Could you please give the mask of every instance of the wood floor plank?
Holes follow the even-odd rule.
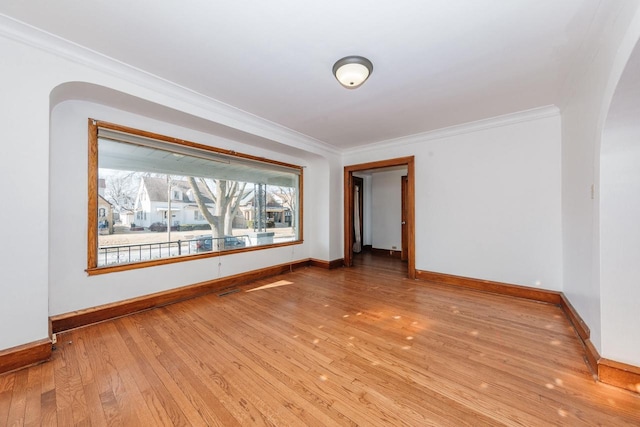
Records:
[[[41,410],[40,411],[40,425],[53,427],[57,426],[56,390],[55,389],[55,376],[54,363],[50,362],[41,365],[41,378],[42,376],[40,399]],[[52,354],[52,358],[57,357],[58,356]]]
[[[8,425],[8,417],[11,406],[11,402],[12,392],[11,390],[8,391],[0,392],[0,425],[5,426],[3,425]]]
[[[28,374],[27,395],[25,411],[25,420],[24,422],[25,426],[35,426],[40,425],[42,404],[41,406],[42,382],[42,366],[38,365],[29,370]]]
[[[67,383],[70,401],[71,410],[73,417],[74,425],[88,424],[90,417],[90,410],[87,401],[87,395],[83,386],[83,378],[77,352],[79,345],[82,341],[82,339],[73,340],[74,335],[69,336],[71,341],[68,345],[68,350],[65,354],[65,365],[70,377]]]
[[[66,365],[66,360],[69,356],[67,352],[62,351],[61,345],[58,349],[52,356],[52,362],[54,367],[55,385],[55,394],[56,414],[57,424],[61,426],[72,425],[74,424],[72,408],[72,398],[70,390],[70,384],[73,374]]]
[[[24,424],[26,405],[26,401],[28,393],[28,380],[29,370],[22,370],[15,373],[15,380],[13,384],[13,391],[11,399],[11,404],[7,419],[7,426],[19,426]]]
[[[11,372],[0,376],[0,425],[7,425],[7,421],[9,413],[11,407],[11,403],[13,391],[15,380],[15,372]]]
[[[239,291],[223,297],[213,294],[60,334],[50,362],[0,376],[0,425],[116,426],[142,425],[299,426],[425,426],[500,426],[505,425],[640,426],[640,395],[595,382],[584,362],[584,349],[560,307],[430,282],[407,280],[402,261],[367,255],[355,256],[354,267],[331,270],[311,267],[237,287]]]
[[[77,336],[74,340],[74,335],[70,335],[68,339],[73,339],[73,344],[67,348],[69,353],[74,356],[78,374],[78,378],[80,382],[76,387],[81,387],[84,400],[83,410],[87,412],[86,417],[91,420],[91,424],[95,426],[103,426],[107,425],[104,411],[101,405],[100,395],[97,384],[95,382],[95,377],[91,366],[89,354],[86,345],[86,338],[83,336]],[[81,413],[77,407],[74,411],[74,418],[80,418]]]
[[[56,399],[55,390],[50,390],[41,395],[41,414],[40,425],[45,426],[49,426],[54,427],[58,425],[57,418],[57,414]]]

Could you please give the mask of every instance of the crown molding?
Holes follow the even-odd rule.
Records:
[[[155,92],[204,110],[210,113],[199,117],[287,145],[321,155],[329,153],[338,155],[342,152],[336,147],[222,102],[125,63],[112,58],[2,14],[0,14],[0,35],[13,40],[75,63],[118,78]]]
[[[455,136],[525,122],[560,115],[560,109],[554,105],[549,105],[522,111],[452,126],[425,132],[373,143],[358,146],[343,150],[343,154],[349,154],[379,150],[384,149],[390,149],[402,146]]]

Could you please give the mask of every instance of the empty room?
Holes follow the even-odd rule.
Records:
[[[640,227],[640,0],[441,0],[393,2],[302,2],[34,1],[6,0],[0,4],[1,145],[0,182],[5,182],[0,258],[0,425],[389,426],[640,425]]]

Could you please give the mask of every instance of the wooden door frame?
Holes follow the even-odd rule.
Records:
[[[363,171],[373,169],[380,169],[397,166],[407,166],[407,209],[408,265],[408,277],[414,280],[416,276],[415,267],[415,185],[414,178],[415,174],[414,169],[415,167],[414,156],[404,157],[360,164],[344,166],[344,266],[351,267],[353,263],[353,236],[351,230],[353,222],[353,202],[352,179],[354,172]]]

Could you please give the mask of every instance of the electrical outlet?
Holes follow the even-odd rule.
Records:
[[[57,337],[55,333],[53,335],[52,333],[51,342],[52,340],[52,345],[55,345],[57,342]]]

